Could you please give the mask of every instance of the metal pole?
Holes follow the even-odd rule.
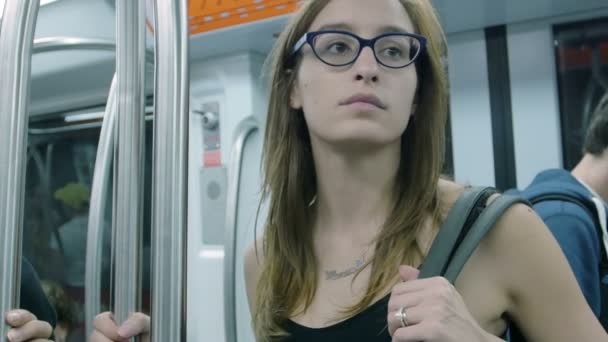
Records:
[[[118,323],[124,322],[132,313],[139,310],[141,299],[142,221],[143,217],[143,177],[145,109],[144,87],[145,67],[145,0],[122,0],[116,2],[117,18],[117,50],[116,57],[117,79],[117,114],[119,122],[118,129],[118,151],[116,183],[116,225],[113,229],[113,237],[115,260],[114,314]]]
[[[16,307],[19,300],[19,291],[21,256],[21,240],[23,224],[23,211],[27,138],[28,111],[31,58],[31,52],[39,4],[39,0],[9,0],[5,3],[4,12],[0,26],[0,259],[0,313],[3,317],[5,312]],[[0,325],[0,338],[4,339],[9,329],[2,318]]]
[[[155,116],[153,190],[153,230],[152,235],[153,253],[151,338],[153,342],[186,341],[186,280],[187,188],[188,122],[189,86],[187,0],[155,0],[155,49],[156,54],[155,85]]]

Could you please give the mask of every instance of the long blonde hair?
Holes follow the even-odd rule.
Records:
[[[292,109],[289,102],[290,94],[297,75],[289,60],[292,48],[330,0],[311,0],[305,2],[279,37],[271,56],[271,90],[263,153],[263,168],[264,174],[263,191],[264,199],[269,200],[269,210],[263,238],[263,261],[257,285],[253,321],[257,341],[268,341],[286,335],[283,325],[299,308],[307,309],[315,296],[318,268],[313,246],[312,226],[313,208],[308,205],[316,193],[316,177],[308,130],[301,110]],[[426,220],[430,217],[437,223],[441,214],[437,187],[444,160],[445,129],[447,110],[447,83],[443,61],[445,54],[445,37],[433,8],[429,0],[400,0],[413,22],[418,33],[428,38],[427,51],[416,64],[419,82],[416,100],[417,106],[415,118],[411,120],[402,138],[402,154],[394,189],[393,208],[377,237],[374,256],[368,262],[371,266],[370,280],[365,294],[358,303],[344,311],[345,316],[352,315],[365,309],[395,281],[396,265],[420,262],[425,252],[417,239]]]

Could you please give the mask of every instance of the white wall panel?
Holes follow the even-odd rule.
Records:
[[[486,48],[484,31],[473,31],[448,35],[450,94],[450,104],[454,159],[454,171],[456,181],[469,184],[480,185],[495,185],[494,161],[490,103],[488,83]]]
[[[538,22],[508,26],[508,42],[513,122],[514,145],[516,165],[517,182],[519,188],[527,186],[539,171],[546,168],[558,168],[562,166],[560,122],[555,60],[552,27],[547,23]]]

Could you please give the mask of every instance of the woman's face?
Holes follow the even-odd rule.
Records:
[[[414,63],[402,69],[392,69],[379,64],[370,48],[364,48],[355,62],[346,66],[338,67],[327,65],[317,58],[309,45],[305,44],[301,51],[302,57],[295,84],[291,94],[290,105],[296,109],[302,109],[311,135],[311,139],[334,145],[357,146],[385,145],[398,142],[406,128],[411,115],[418,79]],[[320,13],[307,31],[315,31],[332,29],[350,32],[362,38],[371,39],[388,32],[393,32],[397,29],[404,32],[415,33],[412,22],[407,12],[398,0],[332,0]],[[353,98],[360,96],[366,99],[375,97],[380,102],[380,106],[370,104],[365,100],[352,102]]]

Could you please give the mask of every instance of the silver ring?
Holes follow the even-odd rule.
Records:
[[[407,320],[407,315],[406,308],[401,306],[395,314],[395,316],[399,321],[400,323],[402,328],[408,327],[409,325],[408,321]]]

